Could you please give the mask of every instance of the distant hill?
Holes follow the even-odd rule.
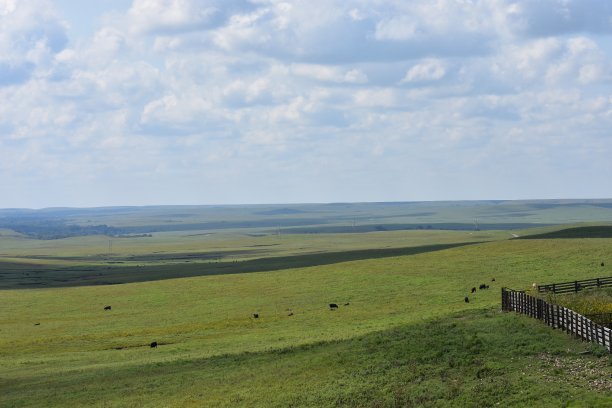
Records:
[[[287,215],[302,214],[307,212],[298,209],[288,208],[278,208],[280,209],[275,209],[264,211],[255,212],[254,214],[261,215],[266,215],[270,216],[275,215]]]
[[[349,233],[420,229],[465,230],[502,230],[540,228],[546,226],[612,224],[612,199],[607,199],[588,200],[447,201],[415,202],[372,202],[317,204],[283,204],[233,205],[113,207],[85,208],[0,209],[0,228],[12,230],[31,238],[54,239],[76,236],[97,235],[116,236],[165,232],[231,230],[260,234],[292,233],[297,234]],[[595,236],[593,231],[586,231],[589,236]]]

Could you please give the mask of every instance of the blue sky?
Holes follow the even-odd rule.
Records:
[[[258,203],[553,198],[610,198],[612,169],[612,2],[605,0],[425,0],[402,1],[151,0],[76,1],[0,0],[0,207],[95,206],[116,205]]]

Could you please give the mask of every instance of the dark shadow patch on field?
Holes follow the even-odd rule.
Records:
[[[151,254],[121,256],[102,254],[87,256],[71,256],[33,255],[29,256],[25,255],[10,256],[13,258],[18,259],[52,260],[82,262],[104,262],[111,264],[129,262],[145,262],[168,261],[193,261],[197,260],[204,261],[219,260],[230,257],[249,255],[254,256],[263,252],[258,250],[231,250],[229,251],[205,252],[172,252],[166,253],[158,252]]]
[[[474,231],[476,226],[472,223],[433,223],[423,222],[421,223],[406,223],[388,224],[382,223],[376,224],[350,225],[323,225],[285,228],[281,230],[283,234],[312,234],[335,233],[364,233],[382,231],[424,230],[464,231]],[[483,223],[478,225],[478,230],[507,230],[533,228],[536,224],[528,223]],[[557,225],[555,224],[537,224],[538,228],[539,227]],[[268,231],[269,234],[275,231]]]
[[[527,217],[531,216],[536,215],[536,213],[530,212],[514,212],[510,213],[505,213],[486,215],[482,215],[478,217],[481,218],[504,218],[502,217],[515,218]]]
[[[85,265],[81,267],[68,266],[64,267],[26,264],[0,261],[0,269],[7,274],[0,282],[0,289],[14,289],[45,286],[50,287],[104,285],[151,281],[187,277],[248,273],[289,269],[333,264],[342,262],[412,255],[475,244],[474,242],[464,243],[443,244],[401,248],[372,249],[335,252],[316,253],[281,257],[272,257],[241,261],[197,263],[171,263],[163,265],[140,266],[112,265]]]
[[[552,209],[561,208],[570,208],[583,207],[586,209],[594,207],[604,208],[608,209],[612,208],[612,203],[608,202],[591,202],[587,200],[585,202],[571,203],[549,203],[545,202],[537,203],[529,203],[528,206],[535,209],[540,210]]]
[[[220,260],[228,257],[250,255],[257,255],[263,251],[251,250],[235,250],[231,251],[207,252],[161,253],[141,255],[135,255],[119,258],[128,261],[145,262],[166,261],[185,261],[196,260],[203,261]]]
[[[612,226],[587,226],[583,227],[578,227],[563,229],[546,233],[523,236],[515,239],[560,239],[583,238],[612,238]]]

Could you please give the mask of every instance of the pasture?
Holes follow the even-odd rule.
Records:
[[[575,340],[526,317],[499,312],[501,286],[529,290],[530,284],[609,276],[612,259],[610,228],[600,221],[612,221],[611,200],[558,200],[513,202],[381,203],[236,206],[20,210],[0,210],[0,407],[53,406],[215,406],[347,406],[609,406],[612,400],[610,357],[599,348]],[[568,226],[582,229],[563,232],[562,222],[592,221]],[[470,292],[484,283],[490,288]],[[533,239],[513,239],[533,235]]]
[[[610,376],[609,357],[576,356],[588,346],[521,317],[498,313],[501,285],[521,289],[536,280],[552,281],[588,277],[602,273],[601,260],[611,258],[609,239],[566,239],[562,240],[501,240],[404,255],[249,273],[216,275],[125,284],[2,291],[0,310],[1,405],[12,406],[60,406],[64,405],[130,406],[258,406],[389,406],[413,403],[436,406],[443,404],[476,404],[483,399],[523,407],[526,401],[543,406],[574,401],[604,406],[610,401],[610,389],[582,383],[567,372],[557,372],[545,363],[549,359],[568,359],[577,364],[593,365],[593,385]],[[470,304],[462,302],[471,287],[486,282],[491,288],[470,295]],[[541,371],[520,375],[536,356]],[[548,375],[570,384],[569,388],[550,381],[539,384]],[[533,339],[517,328],[528,326],[537,333]],[[329,311],[328,303],[339,303],[338,311]],[[476,353],[469,352],[472,342],[482,349]],[[150,342],[157,341],[159,348],[150,349]]]

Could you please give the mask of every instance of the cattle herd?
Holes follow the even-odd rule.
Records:
[[[330,310],[337,310],[339,306],[335,303],[330,303],[329,306]],[[156,341],[154,341],[150,343],[150,348],[157,348],[158,344]],[[258,319],[261,315],[258,313],[253,313],[252,316],[254,319]],[[107,311],[112,310],[112,307],[109,305],[104,307],[104,310]],[[291,309],[287,309],[288,313],[289,311],[288,316],[293,316],[294,314],[292,310]],[[348,303],[344,303],[344,306],[348,306],[351,304],[347,302]],[[36,323],[35,325],[40,325],[40,323]],[[117,349],[121,349],[123,348],[119,348]]]
[[[340,306],[336,303],[329,303],[329,310],[332,311],[337,310],[339,307]],[[293,313],[292,309],[286,309],[287,313],[288,312],[287,316],[294,316],[294,311]],[[259,313],[252,313],[252,318],[257,319],[261,316],[260,315]],[[347,302],[342,305],[346,306],[349,306],[350,304],[351,303]]]
[[[481,290],[489,289],[490,286],[486,284],[482,283],[483,284],[480,284],[478,289]],[[471,293],[473,294],[476,293],[477,289],[476,287],[472,287],[471,289]],[[467,303],[471,302],[470,301],[469,297],[467,296],[464,297],[464,302]],[[495,282],[495,278],[493,278],[492,277],[491,282]]]
[[[339,305],[336,303],[329,303],[329,310],[334,311],[339,309]],[[489,289],[489,285],[483,283],[479,285],[478,290],[484,290]],[[257,319],[260,317],[260,313],[253,313],[251,318]],[[151,348],[157,348],[158,344],[155,340],[150,345]],[[292,310],[287,308],[288,316],[293,316],[294,314]],[[469,303],[470,301],[469,297],[465,295],[464,300],[465,303]],[[112,310],[111,306],[109,305],[104,307],[104,311]],[[472,294],[476,293],[477,288],[472,286],[471,291]],[[349,302],[342,304],[345,306],[349,306],[350,304]],[[491,281],[495,283],[495,278],[492,278]],[[39,326],[39,323],[35,324]],[[603,261],[602,264],[603,267]]]

